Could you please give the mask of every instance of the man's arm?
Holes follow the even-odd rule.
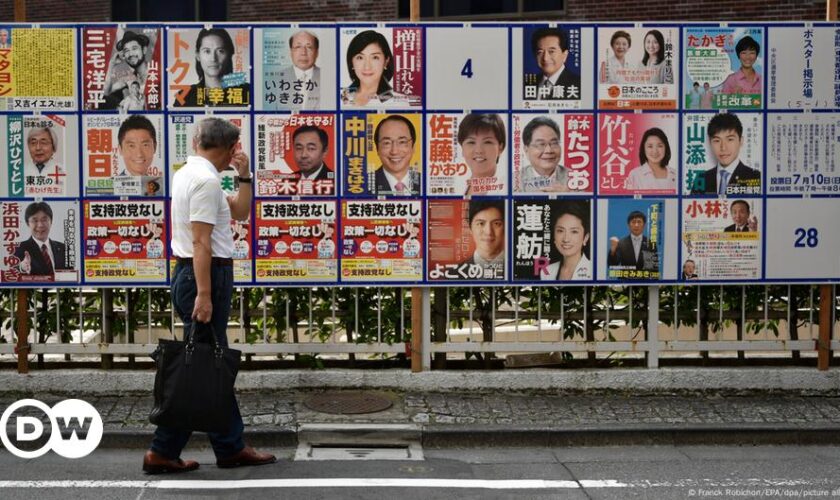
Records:
[[[195,221],[191,223],[193,242],[193,265],[197,291],[192,317],[196,321],[206,323],[210,322],[212,315],[211,280],[210,270],[212,257],[211,242],[211,237],[214,225]]]
[[[231,161],[237,172],[240,179],[250,179],[251,183],[240,182],[238,191],[233,195],[227,197],[231,212],[231,217],[236,220],[246,220],[250,214],[250,207],[252,195],[252,186],[253,180],[250,172],[248,156],[240,152],[234,155]]]

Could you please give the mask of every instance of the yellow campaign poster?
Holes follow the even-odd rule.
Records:
[[[69,111],[75,109],[75,82],[76,66],[74,50],[75,44],[75,30],[71,28],[14,28],[10,30],[3,28],[7,41],[5,48],[0,48],[0,110],[17,111],[40,109],[48,109],[56,111]]]

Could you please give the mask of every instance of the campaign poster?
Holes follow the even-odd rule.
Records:
[[[549,115],[516,114],[512,115],[512,184],[514,194],[591,194],[594,190],[594,152],[595,146],[594,133],[595,117],[591,114],[553,114]]]
[[[196,154],[193,145],[193,139],[197,130],[198,123],[208,116],[201,114],[169,114],[168,144],[169,178],[170,186],[174,175],[186,162],[188,156]],[[231,220],[231,228],[234,238],[234,283],[250,283],[252,276],[250,235],[251,225],[250,218],[245,221]],[[241,114],[220,114],[215,116],[225,118],[240,129],[240,141],[237,147],[237,151],[242,151],[243,146],[250,159],[250,153],[247,148],[251,141],[249,116]],[[238,188],[235,178],[237,174],[232,166],[220,173],[222,190],[227,194],[232,196]],[[175,262],[172,258],[171,265],[173,271]]]
[[[761,109],[763,103],[764,55],[766,51],[764,40],[764,28],[754,27],[696,27],[684,29],[684,78],[683,87],[684,109]]]
[[[257,115],[255,119],[256,136],[255,157],[256,194],[261,197],[308,196],[335,196],[338,181],[336,174],[336,122],[334,114],[311,114],[273,115]]]
[[[614,113],[604,113],[599,116],[599,149],[598,153],[599,195],[677,195],[678,157],[678,119],[676,114],[646,113],[642,114]]]
[[[418,113],[394,114],[343,113],[343,161],[344,191],[345,196],[365,195],[370,196],[419,196],[422,192],[421,156],[422,136],[422,116]]]
[[[82,68],[83,110],[118,110],[122,113],[138,111],[162,110],[162,85],[163,80],[162,67],[162,41],[160,28],[123,27],[87,27],[82,30]]]
[[[512,28],[512,65],[513,107],[517,109],[592,109],[594,83],[592,79],[594,46],[594,28],[577,25],[555,25],[543,24]]]
[[[735,280],[760,279],[762,266],[762,204],[760,198],[744,198],[730,197],[726,198],[682,200],[682,265],[691,260],[698,280]]]
[[[470,200],[440,199],[428,200],[428,237],[427,274],[428,280],[438,282],[505,281],[507,277],[506,239],[507,231],[507,211],[505,199],[475,198]]]
[[[427,148],[427,187],[429,195],[452,195],[491,196],[508,194],[508,154],[506,150],[508,139],[508,120],[506,114],[486,113],[454,114],[439,113],[428,113],[427,118],[428,143]]]
[[[734,196],[761,194],[763,163],[763,115],[759,113],[684,113],[682,126],[684,193],[693,195],[714,194]]]
[[[836,27],[815,27],[769,27],[768,32],[769,53],[768,60],[768,109],[815,109],[840,108],[840,30]]]
[[[85,196],[161,196],[165,195],[164,176],[164,166],[163,115],[126,115],[86,114],[82,117],[84,121],[83,138],[83,166],[84,192]]]
[[[78,195],[79,168],[78,163],[78,123],[76,115],[56,115],[52,114],[32,115],[6,114],[0,117],[0,158],[4,159],[7,167],[0,170],[0,195],[11,198],[21,198],[25,197],[42,198],[73,197]]]
[[[606,231],[599,240],[603,259],[600,265],[606,268],[606,272],[602,279],[609,281],[657,281],[668,277],[663,273],[665,258],[665,254],[669,253],[672,246],[666,244],[666,209],[664,200],[646,199],[609,199],[604,201],[606,205]]]
[[[256,102],[258,109],[271,111],[330,110],[336,109],[336,83],[335,30],[331,28],[293,27],[278,28],[255,28],[254,33],[254,43],[259,55],[255,56]]]
[[[167,278],[167,251],[165,222],[166,216],[165,201],[93,201],[85,200],[84,205],[84,273],[86,282],[114,282],[118,283],[135,282],[152,282],[165,283]]]
[[[269,201],[261,200],[256,203],[256,281],[261,283],[274,282],[338,282],[338,272],[336,223],[337,206],[335,201]]]
[[[47,112],[60,112],[76,110],[76,30],[72,28],[25,28],[0,25],[0,111],[22,112],[40,110]]]
[[[839,114],[810,113],[804,114],[772,113],[767,116],[768,135],[767,162],[767,194],[837,194],[840,190],[840,120]]]
[[[840,231],[835,230],[840,219],[840,205],[835,198],[767,198],[767,220],[773,222],[766,225],[766,280],[789,279],[837,280],[840,276],[840,261],[837,250],[840,246]]]
[[[423,202],[419,200],[359,201],[344,200],[342,204],[341,223],[342,238],[341,251],[341,281],[349,282],[423,281],[423,253],[424,249],[423,220]]]
[[[590,230],[592,226],[591,212],[591,200],[576,200],[516,199],[513,203],[513,275],[515,281],[545,281],[550,282],[573,281],[584,281],[593,279],[592,249],[594,245]]]
[[[600,109],[633,109],[666,110],[677,109],[679,93],[678,81],[679,77],[678,55],[680,54],[679,27],[646,27],[642,28],[626,27],[600,27],[598,31],[598,96]]]
[[[231,28],[214,27],[210,28],[169,28],[167,38],[168,104],[171,109],[218,107],[238,109],[247,109],[251,103],[250,60],[250,28]]]
[[[372,28],[346,27],[340,29],[339,77],[341,109],[369,109],[374,110],[416,108],[422,107],[423,91],[423,62],[425,58],[423,50],[423,29],[417,27]]]
[[[18,284],[79,284],[79,272],[81,265],[79,252],[80,218],[78,201],[3,201],[0,206],[2,212],[3,258],[0,267],[0,282]]]

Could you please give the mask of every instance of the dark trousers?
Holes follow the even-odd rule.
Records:
[[[233,269],[229,266],[211,265],[211,287],[212,313],[211,322],[218,343],[223,346],[227,346],[226,329],[230,313],[233,284]],[[194,270],[192,265],[179,263],[176,266],[171,288],[174,311],[183,319],[185,336],[191,330],[193,321],[191,317],[197,292]],[[228,433],[207,433],[217,458],[227,458],[241,451],[245,446],[242,437],[244,426],[237,403],[234,400],[234,411],[231,417],[230,427]],[[170,459],[178,459],[192,432],[158,426],[151,445],[153,451]],[[209,329],[198,325],[196,331],[196,341],[211,342]]]

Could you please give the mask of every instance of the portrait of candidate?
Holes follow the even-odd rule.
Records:
[[[250,103],[250,86],[247,82],[231,86],[225,86],[223,78],[233,72],[233,60],[235,53],[235,46],[231,37],[226,29],[218,28],[200,29],[196,42],[195,54],[196,64],[195,69],[199,79],[198,83],[191,85],[184,98],[184,106],[212,106],[226,104],[226,99],[218,101],[209,98],[207,89],[224,88],[227,96],[227,89],[241,89],[242,101],[243,105]]]
[[[631,34],[623,30],[618,30],[611,35],[610,44],[612,54],[608,56],[607,60],[602,62],[599,72],[599,82],[612,84],[625,83],[627,70],[635,69],[635,65],[628,60],[626,56],[632,44]]]
[[[292,64],[281,68],[277,80],[291,84],[291,90],[295,96],[299,95],[303,97],[299,102],[293,98],[290,105],[291,108],[312,110],[319,109],[321,68],[316,65],[319,53],[319,38],[310,31],[302,30],[294,33],[289,39],[289,47]]]
[[[588,257],[590,233],[588,202],[574,201],[563,203],[560,209],[553,211],[551,218],[552,238],[552,246],[549,256],[550,262],[547,268],[542,270],[540,279],[545,281],[568,280],[579,280],[592,279],[592,265]]]
[[[321,180],[334,179],[334,174],[324,161],[328,151],[328,134],[323,130],[313,125],[304,125],[294,130],[293,135],[294,158],[300,179]]]
[[[66,173],[58,161],[57,155],[59,146],[58,138],[55,127],[30,127],[27,133],[26,139],[29,161],[25,162],[24,173],[26,186],[37,184],[33,179],[37,177],[46,177],[51,174],[56,178],[55,184],[60,185],[64,182],[63,179]]]
[[[753,215],[751,216],[750,205],[744,200],[734,200],[730,206],[730,213],[734,223],[724,228],[724,232],[758,232],[758,223],[757,218]]]
[[[570,52],[566,35],[559,28],[542,28],[535,31],[531,37],[531,44],[532,52],[542,73],[537,94],[537,99],[566,99],[570,88],[574,87],[573,95],[580,96],[580,75],[565,66]]]
[[[56,269],[66,269],[66,247],[64,243],[50,239],[49,235],[53,221],[53,211],[47,202],[35,202],[28,205],[24,213],[25,221],[31,232],[31,236],[19,244],[14,255],[20,259],[18,270],[23,274],[43,276],[54,276]]]
[[[499,277],[504,276],[505,260],[505,231],[504,200],[470,200],[468,211],[469,230],[475,246],[474,254],[460,264],[479,265],[483,270],[482,276],[487,276],[487,271],[491,270],[491,275]]]
[[[395,74],[395,66],[391,49],[384,35],[373,30],[366,30],[356,35],[351,41],[347,49],[346,62],[351,84],[342,90],[341,95],[342,104],[359,107],[374,106],[384,103],[391,105],[398,104],[404,104],[408,102],[407,96],[394,91],[390,82]]]
[[[627,218],[627,223],[630,234],[620,240],[615,236],[610,237],[610,248],[608,258],[608,265],[630,267],[640,270],[658,270],[658,251],[651,243],[648,237],[644,235],[646,220],[645,214],[640,211],[631,211]]]
[[[482,114],[470,113],[462,120],[458,127],[458,142],[461,147],[464,160],[471,174],[464,195],[479,194],[506,194],[506,172],[497,168],[506,144],[506,134],[504,122],[498,114]],[[493,185],[497,185],[499,189],[484,190],[472,189],[481,184],[482,179],[487,179]]]
[[[420,194],[420,173],[410,167],[416,141],[416,132],[414,126],[408,118],[397,114],[392,114],[378,123],[374,133],[374,143],[382,165],[375,173],[375,188],[376,194],[385,195],[399,195],[403,196]]]
[[[735,48],[736,53],[740,62],[740,68],[728,76],[724,81],[722,87],[721,92],[725,94],[762,94],[762,81],[761,74],[756,71],[754,67],[760,53],[760,47],[757,41],[750,36],[745,36],[738,41]]]
[[[639,152],[640,165],[631,170],[625,181],[625,189],[631,191],[644,191],[648,190],[666,191],[670,194],[676,194],[676,187],[677,171],[669,165],[671,158],[671,150],[667,135],[660,129],[656,127],[644,131]]]
[[[716,166],[704,172],[700,178],[693,180],[691,194],[723,194],[742,191],[749,188],[749,192],[759,193],[761,175],[759,171],[744,164],[740,157],[740,153],[743,142],[743,126],[737,115],[730,113],[721,113],[714,116],[710,121],[707,127],[707,133],[712,151],[716,162]]]
[[[11,48],[10,36],[8,30],[4,28],[5,29],[0,29],[0,49],[7,49]]]
[[[684,262],[682,269],[682,274],[681,279],[686,280],[695,280],[699,278],[695,271],[696,269],[696,265],[694,261],[689,259]]]
[[[121,39],[116,43],[117,57],[111,67],[106,79],[103,90],[104,103],[100,104],[98,109],[118,109],[125,100],[132,97],[132,109],[145,109],[145,99],[143,99],[141,107],[136,108],[136,96],[131,96],[131,84],[136,83],[141,96],[145,90],[148,68],[147,52],[150,44],[149,36],[130,30],[125,30]]]
[[[521,192],[561,192],[568,191],[568,170],[560,164],[562,157],[562,149],[560,139],[560,129],[556,122],[548,117],[540,116],[531,120],[525,127],[522,134],[526,157],[530,163],[523,169],[521,176]]]
[[[118,130],[119,153],[126,168],[117,175],[124,176],[133,176],[154,175],[150,168],[155,157],[157,145],[156,131],[151,121],[146,116],[134,114],[125,119]]]
[[[649,76],[648,83],[654,84],[673,83],[673,73],[666,67],[665,60],[665,42],[663,34],[658,30],[653,29],[647,32],[644,38],[644,55],[641,62],[641,67],[647,70]]]
[[[701,109],[701,99],[703,95],[703,91],[701,91],[699,82],[694,82],[692,88],[688,93],[687,98],[686,109]]]

